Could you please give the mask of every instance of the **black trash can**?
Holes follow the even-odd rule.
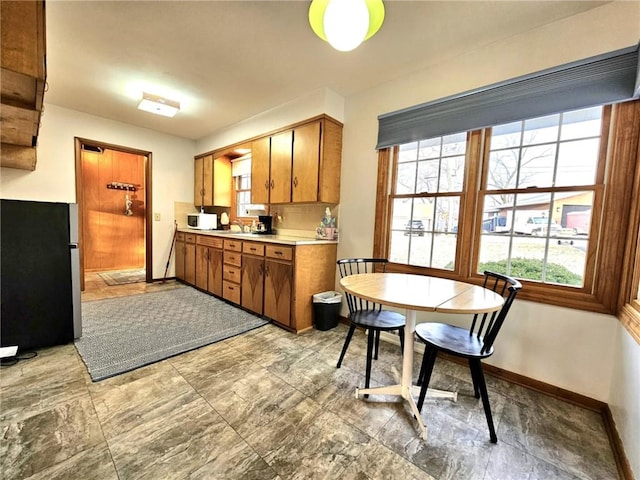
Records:
[[[329,291],[316,294],[313,295],[313,311],[315,327],[317,330],[325,331],[336,327],[339,321],[341,307],[342,297],[341,293],[333,291]]]

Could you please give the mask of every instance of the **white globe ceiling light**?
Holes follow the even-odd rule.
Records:
[[[309,10],[309,21],[313,30],[319,37],[328,42],[336,49],[340,51],[349,51],[354,49],[361,43],[375,34],[380,28],[384,19],[384,6],[381,0],[312,0]]]

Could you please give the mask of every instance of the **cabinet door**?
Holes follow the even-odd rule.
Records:
[[[208,284],[208,262],[209,250],[207,246],[201,245],[196,245],[195,262],[195,283],[196,287],[207,290]]]
[[[291,179],[293,136],[293,131],[287,131],[271,137],[270,174],[270,203],[287,203],[291,202]]]
[[[223,266],[223,254],[221,249],[215,248],[209,248],[208,253],[208,285],[207,290],[214,295],[222,296]]]
[[[314,202],[318,201],[318,185],[320,158],[320,121],[294,128],[293,145],[292,180],[292,202]]]
[[[213,188],[214,182],[213,155],[208,155],[203,158],[203,171],[202,175],[203,181],[202,185],[203,193],[202,197],[203,201],[202,205],[206,206],[210,206],[214,205]]]
[[[266,259],[265,264],[264,293],[264,315],[285,326],[290,326],[291,312],[293,268],[291,264]]]
[[[185,280],[185,242],[180,240],[176,240],[175,251],[175,277],[181,280]]]
[[[213,185],[211,186],[212,194],[212,205],[223,207],[231,207],[232,176],[231,163],[229,159],[225,157],[214,159],[213,164]]]
[[[251,148],[252,150],[251,157],[251,202],[254,204],[269,204],[269,185],[270,179],[269,175],[270,155],[270,137],[265,137],[252,142]]]
[[[196,158],[194,162],[194,205],[199,206],[203,205],[203,166],[204,160],[201,156],[201,158]]]
[[[184,281],[192,285],[196,284],[195,283],[195,257],[196,245],[193,243],[185,243],[184,266]]]
[[[258,314],[262,314],[263,310],[263,299],[264,259],[261,257],[243,256],[241,299],[241,305],[247,309]]]

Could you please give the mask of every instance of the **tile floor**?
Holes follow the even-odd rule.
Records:
[[[491,445],[481,403],[474,398],[468,370],[457,364],[438,360],[431,385],[460,392],[458,401],[428,399],[422,413],[428,429],[428,441],[421,441],[406,404],[392,397],[371,396],[368,400],[354,398],[354,387],[364,384],[366,337],[358,331],[340,369],[334,368],[347,330],[344,324],[326,332],[316,330],[296,336],[270,324],[242,335],[94,384],[73,344],[40,350],[37,357],[0,370],[0,470],[4,479],[301,479],[305,478],[350,479],[617,479],[616,467],[600,415],[488,376],[487,380],[499,441]],[[396,383],[401,363],[399,347],[382,341],[380,359],[374,363],[372,384]],[[109,286],[107,293],[86,292],[85,300],[124,294],[128,290]],[[180,287],[173,282],[162,284],[130,286],[128,292]],[[422,357],[416,354],[415,373]]]

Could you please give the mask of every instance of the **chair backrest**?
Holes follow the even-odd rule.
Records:
[[[484,278],[483,287],[493,291],[506,298],[500,310],[492,313],[478,314],[474,315],[473,321],[469,331],[471,335],[475,334],[479,337],[483,337],[483,342],[482,353],[486,353],[491,349],[496,338],[502,326],[512,304],[518,292],[522,287],[521,283],[517,280],[511,277],[501,274],[489,271],[484,271]]]
[[[337,263],[341,278],[351,275],[367,273],[385,272],[388,260],[381,258],[345,258],[337,261]],[[381,310],[381,305],[354,296],[345,291],[345,295],[350,314],[360,310]]]

